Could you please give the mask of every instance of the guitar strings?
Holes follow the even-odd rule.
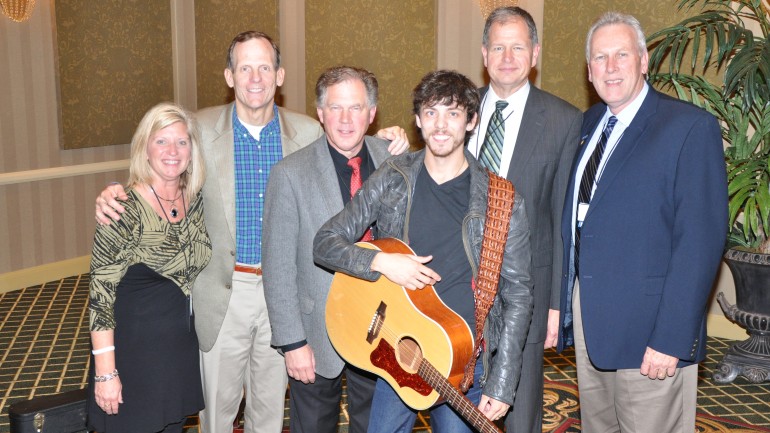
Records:
[[[380,329],[380,333],[385,340],[392,345],[398,359],[398,347],[397,336],[388,326],[383,323]],[[470,421],[476,421],[480,424],[482,423],[491,422],[480,412],[476,406],[469,402],[471,413],[463,412],[465,416]],[[421,350],[417,351],[407,347],[402,352],[411,356],[411,359],[418,359],[418,365],[425,359]],[[442,375],[440,371],[434,367],[425,372],[432,377],[438,378],[441,382],[446,382],[449,387],[455,387],[449,383],[447,378]],[[445,395],[441,397],[449,402]],[[484,432],[488,430],[484,425],[483,428]],[[442,394],[431,386],[431,389]],[[496,429],[491,431],[500,431]],[[417,372],[419,372],[419,366]]]

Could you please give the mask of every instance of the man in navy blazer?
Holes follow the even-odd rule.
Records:
[[[561,291],[558,350],[575,343],[583,430],[590,432],[694,432],[698,364],[706,354],[705,314],[708,299],[724,246],[727,228],[727,185],[720,129],[715,117],[700,109],[657,92],[645,82],[648,63],[645,38],[638,21],[632,16],[611,12],[601,16],[589,31],[586,44],[589,78],[603,102],[591,107],[584,115],[580,147],[573,165],[562,221],[564,256]]]

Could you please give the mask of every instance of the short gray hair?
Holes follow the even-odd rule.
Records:
[[[374,74],[366,69],[347,66],[336,66],[328,69],[323,72],[318,79],[315,88],[317,109],[325,106],[328,87],[347,81],[360,81],[364,84],[367,95],[367,101],[370,107],[376,107],[378,102],[378,83]]]
[[[631,15],[613,11],[609,11],[600,16],[594,23],[589,30],[587,34],[585,49],[586,61],[590,63],[590,48],[593,35],[597,29],[609,25],[623,24],[631,27],[636,34],[637,46],[640,56],[647,52],[646,39],[641,25],[637,19]]]
[[[514,19],[522,19],[526,24],[528,28],[529,36],[533,46],[538,45],[538,38],[536,25],[532,16],[525,10],[519,7],[499,7],[492,11],[486,20],[482,38],[482,45],[488,49],[489,37],[489,32],[492,25],[496,23],[504,24]]]

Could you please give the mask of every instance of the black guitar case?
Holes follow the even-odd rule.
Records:
[[[9,406],[10,433],[74,433],[87,431],[86,420],[86,399],[87,393],[86,388],[57,394],[41,396],[25,401],[15,403]]]

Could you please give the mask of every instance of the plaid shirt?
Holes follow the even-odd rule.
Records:
[[[262,221],[264,208],[264,196],[268,179],[270,168],[282,158],[281,132],[279,123],[277,106],[274,105],[274,117],[262,130],[259,139],[255,139],[238,119],[235,110],[233,110],[233,120],[236,205],[236,259],[238,263],[257,264],[261,262]]]

